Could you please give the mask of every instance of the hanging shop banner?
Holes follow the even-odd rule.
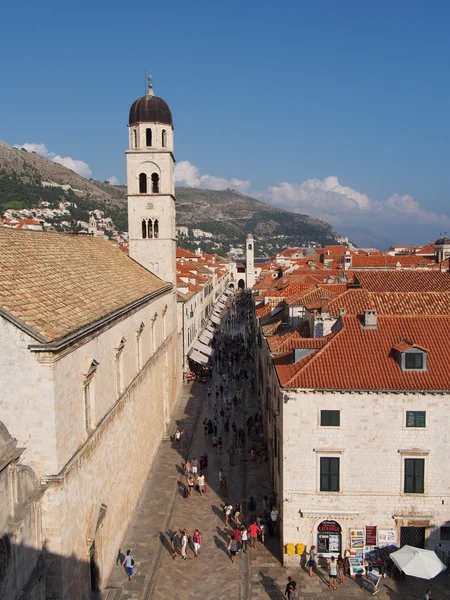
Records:
[[[366,538],[365,545],[368,546],[376,546],[377,544],[377,526],[366,526]]]
[[[380,548],[392,545],[397,545],[397,535],[395,530],[378,530],[378,545]]]

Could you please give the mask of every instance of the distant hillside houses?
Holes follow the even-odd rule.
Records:
[[[89,221],[80,219],[74,220],[70,209],[79,209],[75,203],[61,201],[57,206],[52,206],[48,201],[40,201],[37,207],[22,209],[9,209],[4,212],[1,222],[4,227],[19,229],[48,230],[53,230],[69,232],[73,231],[114,240],[119,244],[127,242],[127,234],[118,232],[111,217],[106,217],[103,211],[98,209],[88,211]]]
[[[204,231],[200,229],[196,228],[189,230],[189,228],[185,226],[176,227],[177,238],[186,237],[186,238],[191,237],[195,239],[209,238],[213,238],[213,234],[209,232]]]

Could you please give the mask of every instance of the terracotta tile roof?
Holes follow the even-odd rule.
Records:
[[[270,305],[269,304],[265,304],[265,305],[259,307],[255,309],[256,315],[258,317],[262,317],[270,313],[272,309]]]
[[[148,295],[164,288],[168,285],[127,256],[107,240],[88,236],[69,235],[60,233],[0,228],[0,307],[33,330],[47,341],[56,341],[119,310]]]
[[[317,349],[322,347],[326,341],[327,338],[310,338],[302,337],[298,331],[294,329],[294,331],[279,335],[275,335],[267,338],[268,345],[271,353],[285,353],[297,348]]]
[[[447,393],[450,388],[450,371],[448,367],[448,357],[450,353],[450,316],[378,316],[376,329],[364,329],[358,317],[345,315],[338,323],[343,325],[332,338],[304,364],[298,367],[296,373],[287,381],[282,365],[276,366],[279,377],[286,387],[323,390],[341,390],[442,391]],[[426,371],[401,370],[392,348],[405,340],[419,347],[428,349]]]
[[[374,271],[372,272],[361,272],[355,273],[355,280],[360,284],[362,288],[370,291],[393,292],[415,292],[450,291],[450,273],[446,272],[430,271]]]
[[[363,255],[353,254],[352,256],[351,269],[370,268],[385,268],[410,267],[426,267],[435,262],[423,256],[409,255],[397,255],[393,256],[385,253],[378,253],[380,254]]]
[[[192,258],[199,259],[199,256],[194,253],[191,252],[177,247],[176,250],[176,257],[177,259],[184,258]]]
[[[328,312],[332,315],[338,315],[341,308],[345,308],[348,314],[361,314],[366,310],[370,309],[375,310],[380,314],[386,314],[396,315],[408,314],[427,315],[450,314],[450,292],[370,292],[364,289],[351,289],[340,295],[329,300],[328,307]]]

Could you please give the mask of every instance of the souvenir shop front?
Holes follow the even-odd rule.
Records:
[[[338,555],[342,553],[342,530],[341,526],[337,521],[331,520],[324,520],[317,525],[317,537],[316,550],[319,555]]]

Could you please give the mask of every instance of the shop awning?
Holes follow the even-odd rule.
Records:
[[[206,345],[209,345],[211,341],[212,340],[205,335],[203,331],[202,333],[199,337],[200,342],[201,342]]]
[[[215,324],[220,325],[220,317],[217,316],[213,313],[210,318],[212,322],[217,323]]]
[[[206,329],[207,331],[212,333],[213,335],[215,331],[215,329],[212,325],[208,324],[206,327]]]
[[[209,360],[207,356],[201,353],[194,349],[189,354],[189,358],[202,365],[205,366],[208,364]]]
[[[217,302],[216,306],[222,307],[223,308],[225,306],[226,302],[226,300],[222,299]]]
[[[206,328],[204,331],[203,329],[202,335],[205,335],[208,340],[212,340],[212,339],[214,336],[214,334],[208,330]],[[206,343],[205,341],[204,343]]]
[[[193,349],[207,355],[207,356],[211,356],[213,351],[207,344],[203,343],[199,340],[196,340],[193,345]]]
[[[233,294],[233,290],[229,288],[225,290],[224,293],[225,294],[228,296],[231,296],[229,295]]]

